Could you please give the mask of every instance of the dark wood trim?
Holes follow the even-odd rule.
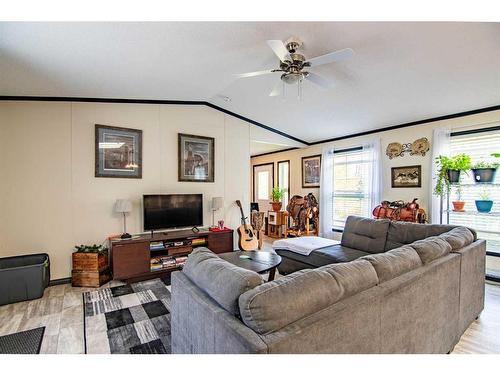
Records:
[[[282,160],[277,162],[277,175],[278,185],[279,183],[280,178],[279,173],[280,169],[279,167],[280,163],[288,163],[288,184],[288,190],[289,198],[291,194],[290,183],[290,167],[291,163],[289,159],[287,160]]]
[[[298,147],[294,147],[290,148],[274,151],[264,153],[255,155],[251,155],[250,157],[253,158],[274,154],[289,151],[299,149]]]
[[[309,143],[305,141],[281,131],[228,110],[206,101],[165,100],[141,99],[100,98],[84,97],[63,97],[29,96],[0,96],[0,101],[37,101],[60,102],[82,102],[105,103],[139,104],[159,104],[182,105],[203,105],[219,111],[237,118],[241,120],[262,128],[305,145],[309,145]]]
[[[450,136],[452,137],[457,136],[475,134],[482,133],[492,131],[500,131],[500,126],[494,126],[492,127],[487,127],[469,130],[463,131],[451,132]]]
[[[362,151],[363,149],[363,147],[361,146],[356,146],[358,147],[353,147],[344,149],[336,150],[334,149],[333,153],[335,154],[351,152],[358,151]]]
[[[499,283],[500,283],[500,277],[492,275],[488,275],[488,273],[485,277],[485,279],[489,281],[493,281]]]
[[[178,182],[194,182],[211,183],[215,182],[215,138],[203,136],[194,135],[190,134],[178,133]],[[207,180],[200,180],[190,179],[182,176],[181,169],[181,157],[182,157],[181,153],[182,137],[192,138],[211,142],[211,149],[209,150],[210,156],[210,167],[211,169]]]
[[[271,173],[272,179],[272,187],[274,187],[274,181],[275,183],[274,176],[274,162],[270,162],[268,163],[264,163],[253,165],[252,172],[252,184],[253,198],[253,202],[256,202],[255,195],[255,168],[258,167],[269,165],[273,166],[272,167],[272,175]]]
[[[37,101],[60,102],[81,102],[104,103],[140,104],[161,104],[184,105],[206,105],[206,101],[195,101],[173,100],[132,99],[110,98],[79,97],[64,97],[42,96],[0,96],[0,100],[5,101]]]
[[[486,251],[486,256],[499,257],[500,257],[500,253],[496,252]]]
[[[113,126],[99,124],[95,124],[95,178],[121,178],[142,179],[142,139],[143,131],[139,129],[128,128]],[[138,168],[137,175],[111,175],[101,174],[99,171],[99,129],[107,129],[112,130],[134,132],[138,134]]]
[[[72,279],[71,277],[66,277],[68,278],[55,279],[51,280],[50,279],[49,286],[61,285],[66,284],[71,284]]]
[[[284,132],[263,124],[240,115],[206,101],[207,106],[237,118],[241,120],[245,121],[257,126],[274,133],[293,140],[297,142],[301,143],[305,145],[309,145],[308,142],[288,134]]]
[[[500,110],[500,105],[497,105],[473,110],[467,111],[431,118],[390,126],[380,128],[363,132],[322,140],[308,143],[309,146],[314,145],[331,142],[352,138],[371,134],[393,130],[423,124],[457,118],[491,111]]]
[[[271,127],[230,111],[206,101],[165,100],[135,99],[102,98],[80,97],[27,96],[0,96],[0,101],[35,101],[76,102],[116,103],[145,104],[161,104],[184,105],[204,105],[222,112],[272,132],[301,143],[308,146],[337,141],[387,131],[413,126],[478,114],[493,111],[500,110],[500,105],[491,106],[457,113],[440,116],[401,124],[384,127],[362,132],[312,142],[308,142]],[[278,152],[283,152],[288,150],[283,150]],[[261,156],[256,154],[254,157]]]
[[[321,166],[321,161],[322,155],[320,154],[316,154],[318,155],[305,156],[301,158],[301,172],[302,170],[301,179],[301,184],[303,189],[310,188],[319,188],[320,186],[320,184],[312,186],[305,186],[304,183],[304,159],[309,159],[317,157],[319,157],[320,161],[320,168]]]

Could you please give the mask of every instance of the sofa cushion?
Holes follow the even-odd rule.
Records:
[[[299,254],[291,251],[276,249],[276,253],[283,257],[295,260],[311,266],[318,267],[334,263],[348,262],[369,254],[369,253],[337,244],[337,245],[330,246],[313,251],[308,256]]]
[[[474,241],[474,236],[472,232],[468,228],[464,227],[456,227],[450,231],[443,233],[439,237],[443,239],[451,245],[452,251],[460,249],[470,244]]]
[[[380,283],[390,280],[405,273],[422,266],[422,262],[417,252],[411,247],[406,245],[399,248],[394,249],[384,253],[365,256],[366,257],[360,258],[370,262],[374,268],[377,274]]]
[[[392,221],[389,225],[385,247],[386,250],[389,250],[400,247],[407,244],[433,236],[438,236],[455,228],[455,226],[448,225],[428,224],[423,224],[407,222]]]
[[[384,252],[387,234],[390,222],[388,219],[372,219],[353,216],[349,216],[346,221],[343,234],[342,236],[341,245],[370,253],[377,253]]]
[[[236,315],[239,313],[238,304],[238,299],[241,294],[263,283],[263,279],[255,272],[238,267],[220,258],[215,254],[206,248],[196,248],[189,256],[182,271],[189,279],[218,303],[222,307],[229,312]]]
[[[378,283],[376,272],[368,261],[358,260],[352,262],[329,265],[312,270],[302,270],[283,277],[271,282],[266,283],[244,293],[239,297],[239,303],[241,318],[246,325],[258,333],[265,334],[278,330],[298,320],[321,310],[345,298],[374,286]]]
[[[428,237],[428,238],[414,242],[410,246],[415,249],[424,265],[430,262],[451,252],[452,247],[448,242],[443,239],[439,237]]]

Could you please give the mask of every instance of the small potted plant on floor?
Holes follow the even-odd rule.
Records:
[[[460,184],[457,184],[456,187],[456,198],[458,198],[454,201],[452,201],[453,207],[453,211],[459,212],[463,212],[464,210],[465,203],[466,202],[462,201],[462,188]]]
[[[472,166],[472,170],[474,178],[475,183],[489,183],[494,182],[497,169],[498,169],[499,163],[495,162],[492,163],[484,161],[480,161]]]
[[[438,166],[438,174],[434,192],[437,196],[443,196],[450,191],[451,184],[459,183],[461,172],[467,172],[471,167],[471,161],[470,156],[463,154],[459,154],[452,157],[443,156],[441,155],[436,158],[436,162]]]
[[[489,193],[489,189],[485,188],[484,187],[480,194],[480,198],[479,200],[475,200],[475,204],[478,212],[483,213],[489,213],[491,210],[494,202],[490,199]]]
[[[278,212],[281,210],[282,205],[281,200],[283,196],[284,190],[282,189],[278,186],[274,187],[273,186],[271,197],[272,195],[272,207],[273,211]]]

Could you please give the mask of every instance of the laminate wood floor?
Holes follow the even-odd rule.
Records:
[[[96,289],[86,288],[74,288],[69,284],[48,287],[41,299],[0,306],[0,336],[42,326],[46,327],[41,349],[41,353],[70,353],[75,354],[84,353],[83,309],[82,292]],[[458,354],[467,353],[495,353],[500,354],[500,285],[488,284],[486,286],[485,309],[478,320],[472,323],[455,348],[453,352]],[[102,287],[123,285],[119,282],[111,282]]]

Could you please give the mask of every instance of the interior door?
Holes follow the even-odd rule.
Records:
[[[274,185],[274,163],[255,165],[253,169],[253,201],[259,203],[259,211],[266,212],[271,209],[270,205],[271,199],[271,192]]]

